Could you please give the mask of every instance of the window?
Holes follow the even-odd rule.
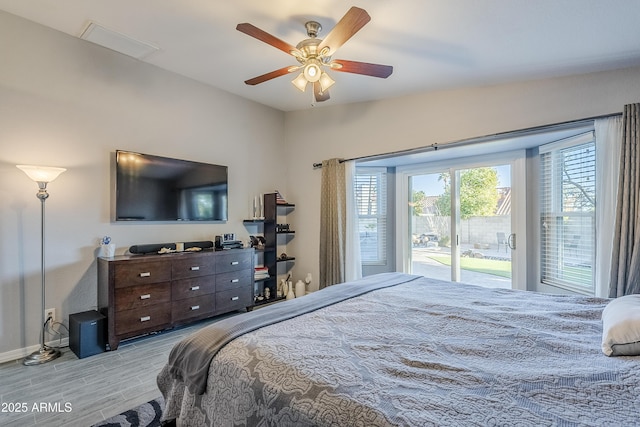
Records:
[[[594,288],[595,232],[595,206],[596,200],[595,187],[595,141],[592,131],[584,134],[540,147],[541,175],[540,189],[541,251],[541,279],[543,283],[585,293],[592,293]]]
[[[379,168],[365,167],[367,168],[356,168],[355,187],[356,204],[358,215],[358,225],[360,240],[362,265],[382,265],[386,263],[386,238],[387,232],[386,228],[387,218],[386,212],[387,196],[387,173],[386,168]]]

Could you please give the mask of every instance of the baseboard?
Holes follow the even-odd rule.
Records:
[[[38,351],[40,347],[40,343],[32,346],[18,349],[3,353],[0,353],[0,363],[3,363],[21,359],[36,351]],[[58,347],[62,348],[64,347],[68,347],[69,343],[69,338],[65,337],[60,340],[57,339],[46,343],[49,347]]]

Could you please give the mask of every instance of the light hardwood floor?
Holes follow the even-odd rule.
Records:
[[[117,350],[80,359],[67,347],[61,349],[63,354],[60,358],[40,366],[24,366],[20,360],[0,364],[0,425],[6,427],[49,426],[53,427],[70,426],[86,427],[161,396],[156,384],[156,376],[166,362],[172,346],[181,339],[201,328],[237,312],[181,328],[168,331],[146,337],[122,342]],[[26,409],[26,412],[16,412],[15,404]],[[41,404],[48,405],[42,411],[38,410]]]

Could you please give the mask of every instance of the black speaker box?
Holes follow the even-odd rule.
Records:
[[[69,346],[79,359],[101,353],[105,351],[105,341],[106,317],[94,310],[69,315]]]
[[[158,253],[163,247],[174,250],[176,249],[175,243],[162,243],[158,244],[152,244],[134,245],[129,248],[129,252],[132,254],[139,254]],[[184,250],[194,247],[198,247],[202,249],[208,249],[213,247],[213,241],[198,241],[196,242],[184,242]]]

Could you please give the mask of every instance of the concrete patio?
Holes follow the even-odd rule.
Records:
[[[451,281],[451,268],[434,260],[429,257],[431,255],[443,255],[450,254],[450,248],[412,248],[412,274],[416,274],[447,281]],[[495,288],[511,288],[511,279],[495,275],[461,269],[461,282],[481,286]],[[511,260],[511,252],[510,250],[505,253],[504,248],[498,253],[495,248],[483,249],[476,249],[471,245],[463,245],[461,247],[461,252],[469,250],[480,253],[492,259]]]

